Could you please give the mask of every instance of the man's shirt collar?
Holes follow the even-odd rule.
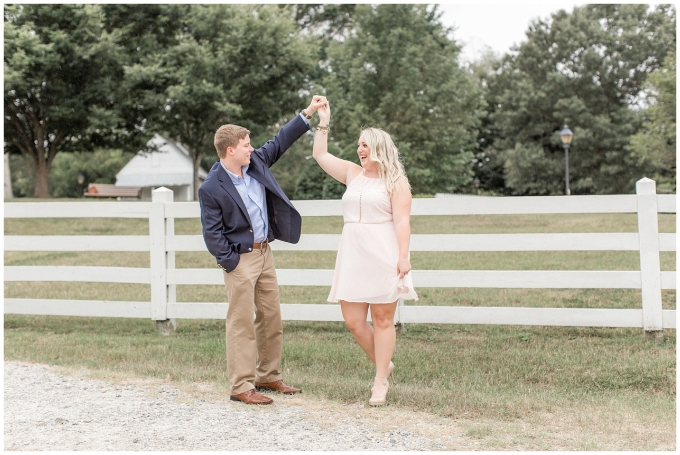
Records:
[[[244,180],[246,173],[249,168],[249,164],[244,166],[241,168],[243,176],[245,176],[243,178],[233,173],[227,169],[224,165],[220,159],[220,164],[222,167],[227,173],[235,185],[238,184]]]

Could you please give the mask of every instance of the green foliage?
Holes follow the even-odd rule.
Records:
[[[283,9],[292,7],[294,19],[300,28],[312,31],[326,38],[339,37],[344,37],[351,29],[354,22],[354,15],[357,5],[353,4],[297,4],[295,5],[278,5]]]
[[[346,185],[339,182],[327,174],[323,184],[322,199],[341,199],[346,189]],[[353,162],[356,164],[360,164],[356,151],[357,146],[353,143],[341,150],[336,144],[329,145],[329,151],[342,159]]]
[[[341,199],[346,189],[346,185],[341,183],[329,176],[326,176],[323,184],[322,193],[321,199]]]
[[[514,149],[505,151],[505,184],[517,192],[523,194],[544,195],[559,194],[564,191],[564,161],[552,159],[545,154],[541,146],[533,143],[523,144],[517,143]]]
[[[294,199],[297,182],[302,171],[307,163],[311,161],[312,145],[309,134],[297,140],[276,163],[271,169],[274,176],[284,192],[290,199]],[[254,147],[257,147],[272,137],[275,133],[273,130],[271,133],[254,143]]]
[[[148,128],[148,120],[137,115],[140,104],[134,104],[137,94],[130,92],[129,84],[124,83],[125,69],[146,60],[148,55],[154,55],[177,44],[181,33],[182,19],[189,14],[190,5],[171,4],[171,5],[106,4],[101,6],[106,18],[105,27],[108,33],[116,33],[117,41],[122,50],[116,74],[120,82],[115,88],[112,94],[116,101],[112,109],[117,117],[118,123],[116,134],[108,144],[111,148],[125,148],[131,150],[139,150],[145,148],[150,136]]]
[[[477,135],[478,148],[474,151],[473,166],[475,177],[479,179],[480,184],[479,188],[480,192],[490,195],[509,192],[505,184],[505,165],[502,153],[497,147],[497,140],[500,136],[498,123],[492,119],[498,105],[497,98],[498,94],[489,88],[489,80],[494,77],[497,70],[501,65],[501,57],[489,49],[478,60],[470,64],[470,69],[483,91],[484,104],[487,115],[483,117]],[[473,185],[468,190],[477,192]]]
[[[5,150],[30,156],[34,163],[35,185],[33,196],[49,198],[48,175],[51,164],[58,152],[66,147],[71,150],[90,148],[110,133],[111,126],[115,125],[116,117],[111,110],[120,50],[116,43],[117,33],[107,33],[103,28],[104,16],[99,5],[6,5],[4,19],[4,124],[6,136]]]
[[[132,158],[135,154],[118,150],[98,149],[93,152],[62,152],[53,161],[49,178],[49,190],[52,197],[69,198],[82,197],[83,190],[87,189],[89,183],[115,183],[116,175]],[[25,197],[30,196],[34,186],[34,173],[32,160],[24,155],[10,155],[10,166],[13,192],[16,197]],[[78,180],[78,174],[83,174],[84,182],[79,185]]]
[[[294,199],[303,200],[307,200],[322,199],[325,179],[326,179],[327,175],[316,162],[312,157],[305,162],[297,180],[294,195]]]
[[[134,153],[112,150],[98,149],[91,153],[80,152],[70,153],[63,153],[55,158],[50,176],[50,192],[55,197],[82,197],[83,189],[87,189],[89,183],[101,183],[114,184],[116,180],[116,174],[134,157]],[[79,173],[84,176],[84,184],[78,184],[77,180]]]
[[[303,200],[314,199],[341,199],[346,187],[345,185],[337,181],[324,172],[311,155],[303,165],[302,170],[299,174],[296,184],[294,198]],[[328,152],[342,159],[352,161],[359,164],[354,146],[350,146],[343,150],[335,143],[328,144]]]
[[[31,157],[23,154],[9,154],[9,160],[10,174],[13,195],[15,198],[20,197],[28,197],[32,195],[35,184],[35,165]]]
[[[666,57],[663,66],[649,76],[648,81],[649,101],[651,105],[641,112],[643,119],[641,131],[631,137],[630,149],[635,157],[643,164],[648,164],[652,167],[657,186],[675,193],[676,185],[675,175],[676,171],[676,52],[671,52]]]
[[[214,130],[223,123],[237,123],[251,130],[253,143],[258,146],[307,103],[311,93],[328,95],[333,112],[330,142],[336,155],[354,157],[354,145],[363,126],[378,126],[390,132],[398,146],[415,194],[442,192],[475,192],[473,177],[479,177],[484,194],[562,194],[565,156],[557,133],[566,122],[575,134],[570,154],[571,189],[576,195],[632,192],[635,182],[645,174],[658,181],[660,189],[675,190],[675,8],[668,5],[587,5],[534,22],[527,32],[527,40],[503,58],[490,54],[463,70],[458,62],[459,48],[441,21],[436,5],[380,4],[241,5],[29,4],[4,6],[4,103],[5,151],[11,153],[13,185],[16,195],[42,197],[75,193],[70,183],[74,173],[64,171],[47,178],[59,151],[90,152],[100,149],[139,150],[154,132],[186,145],[195,163],[209,169],[216,159],[212,141]],[[312,145],[303,138],[272,168],[287,195],[302,198],[338,198],[345,187],[323,174],[309,157]]]
[[[538,20],[531,25],[527,33],[527,40],[516,49],[516,55],[507,55],[487,80],[494,111],[491,116],[499,131],[493,147],[502,153],[507,186],[513,194],[561,194],[558,169],[564,169],[564,155],[558,131],[566,122],[574,133],[569,162],[572,192],[578,194],[598,194],[625,193],[633,191],[635,181],[643,176],[636,160],[626,148],[630,136],[638,130],[640,123],[633,109],[649,73],[657,69],[668,52],[675,48],[675,9],[665,4],[648,12],[648,5],[587,5],[575,8],[572,14],[562,11],[552,15],[549,21]]]
[[[398,146],[414,192],[420,193],[449,192],[469,183],[472,178],[471,162],[477,129],[482,115],[481,93],[472,79],[458,64],[459,47],[447,37],[450,31],[438,21],[438,13],[425,5],[384,5],[357,5],[354,14],[354,29],[344,40],[331,42],[327,50],[327,60],[321,62],[326,72],[323,83],[332,108],[332,139],[344,145],[356,143],[362,126],[378,126],[389,132]]]
[[[222,124],[235,123],[250,129],[253,136],[260,135],[284,116],[301,107],[309,100],[301,100],[298,91],[304,88],[306,72],[313,66],[314,44],[296,33],[295,24],[289,16],[279,14],[279,9],[273,5],[192,5],[181,19],[176,43],[147,54],[138,63],[125,67],[125,82],[129,95],[125,102],[129,115],[136,116],[136,123],[146,122],[146,128],[182,143],[192,154],[197,182],[197,166],[204,154],[214,154],[213,141],[214,131]]]
[[[146,4],[142,6],[134,3],[130,4],[106,4],[100,5],[106,17],[105,28],[110,34],[119,29],[120,33],[118,42],[125,50],[126,59],[128,63],[137,61],[149,53],[176,44],[178,27],[183,17],[188,13],[190,6],[174,4],[167,5],[159,4]]]

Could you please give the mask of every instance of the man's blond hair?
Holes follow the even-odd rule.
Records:
[[[238,145],[239,141],[249,135],[250,131],[243,127],[231,124],[226,124],[219,127],[214,136],[214,145],[220,159],[225,158],[227,149],[229,147],[234,147]]]

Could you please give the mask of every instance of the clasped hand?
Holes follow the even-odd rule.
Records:
[[[326,97],[318,95],[315,95],[307,108],[305,110],[310,116],[320,108],[325,105],[327,104],[327,102]]]
[[[330,107],[328,102],[326,99],[326,101],[323,105],[319,107],[318,111],[320,122],[319,124],[323,126],[327,126],[329,125],[330,117]]]
[[[402,279],[405,275],[409,273],[411,269],[411,265],[409,260],[407,259],[399,259],[397,266],[398,276],[399,274],[399,279]]]

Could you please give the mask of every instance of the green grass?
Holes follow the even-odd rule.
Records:
[[[406,333],[400,335],[395,356],[397,385],[392,388],[391,403],[413,409],[433,411],[444,416],[518,418],[525,413],[563,405],[571,400],[606,401],[607,396],[625,394],[635,401],[644,396],[659,403],[675,398],[675,335],[668,333],[663,344],[646,343],[638,329],[560,328],[409,324]],[[177,334],[171,337],[158,336],[151,321],[108,318],[52,317],[5,315],[5,358],[126,373],[135,375],[189,382],[204,381],[227,385],[224,358],[226,346],[223,321],[181,321]],[[343,402],[363,401],[374,370],[342,323],[322,322],[286,322],[283,372],[289,380],[318,395]]]
[[[639,254],[628,251],[585,251],[549,252],[412,252],[412,267],[419,270],[639,270]],[[503,306],[588,308],[639,308],[641,304],[639,290],[543,289],[418,288],[420,301],[406,303],[421,305]],[[548,215],[450,216],[412,217],[413,233],[592,232],[635,232],[637,228],[636,214],[599,214],[595,215]],[[148,221],[143,219],[5,219],[5,235],[148,235]],[[5,297],[24,298],[34,297],[49,298],[51,293],[64,299],[98,299],[97,294],[108,300],[147,301],[150,297],[148,286],[99,283],[5,283]],[[149,268],[148,253],[108,252],[4,252],[5,265],[87,265]],[[295,252],[282,251],[274,253],[277,268],[300,269],[333,269],[335,261],[335,252]],[[282,301],[288,303],[326,303],[329,288],[281,286]],[[223,286],[177,286],[178,301],[220,302],[225,300]],[[341,233],[342,217],[303,217],[303,233]],[[176,268],[214,268],[214,258],[207,252],[176,252]],[[175,232],[182,235],[201,235],[201,224],[199,219],[176,219]],[[675,215],[659,214],[660,232],[675,232]],[[662,270],[675,270],[675,252],[661,252]],[[667,309],[675,309],[676,291],[663,291],[663,306]]]
[[[637,214],[554,214],[552,215],[482,215],[460,216],[411,216],[412,234],[460,233],[505,233],[584,232],[637,232]],[[89,234],[96,235],[112,234],[123,235],[148,235],[148,223],[147,219],[121,218],[64,218],[18,219],[5,219],[5,235],[85,235]],[[341,233],[343,224],[342,217],[303,217],[302,232],[306,234]],[[176,219],[175,230],[177,234],[201,234],[200,219]],[[659,232],[675,232],[675,214],[659,214]]]
[[[544,252],[411,252],[412,267],[417,270],[639,270],[639,253],[632,251],[604,252],[596,251]],[[132,267],[149,267],[149,254],[144,252],[5,252],[5,265],[76,265]],[[276,268],[325,269],[334,269],[336,253],[331,251],[276,251],[275,256]],[[205,250],[204,252],[176,252],[176,268],[215,268],[215,259]],[[662,270],[675,270],[675,252],[660,252]]]
[[[407,331],[399,335],[394,358],[398,383],[390,388],[390,406],[411,411],[423,411],[461,422],[468,436],[482,442],[481,448],[493,450],[521,447],[540,451],[563,447],[575,450],[655,449],[675,446],[675,399],[676,381],[675,330],[666,330],[663,344],[648,343],[640,329],[416,324],[407,324]],[[102,376],[169,378],[179,383],[208,382],[227,392],[224,321],[181,320],[176,335],[161,337],[150,320],[4,315],[4,359],[46,363],[76,368],[85,367]],[[374,370],[342,323],[285,321],[283,371],[287,382],[304,387],[305,394],[343,403],[366,402]],[[635,252],[537,252],[483,253],[413,252],[412,265],[416,269],[541,270],[639,270],[639,258]],[[420,288],[418,305],[505,306],[583,308],[640,308],[640,290],[544,289],[472,289]],[[636,215],[413,217],[413,233],[634,232],[637,228]],[[108,283],[5,282],[4,297],[149,301],[149,286]],[[5,235],[148,234],[148,221],[133,219],[26,220],[5,219]],[[4,252],[5,265],[83,265],[149,267],[147,253]],[[277,268],[333,268],[334,252],[276,252]],[[226,298],[223,286],[177,286],[178,301],[224,302]],[[328,287],[281,287],[282,303],[325,303]],[[341,218],[305,217],[303,233],[339,233],[343,227]],[[215,262],[207,252],[176,253],[177,268],[213,268]],[[201,234],[199,220],[176,220],[177,234]],[[659,215],[660,231],[675,232],[675,215]],[[569,427],[570,435],[546,428],[545,419],[555,419]],[[675,253],[661,253],[662,270],[675,270]],[[663,308],[675,309],[676,291],[663,291]],[[599,437],[585,438],[590,432],[608,435],[608,442]],[[642,435],[629,428],[646,428]],[[653,429],[657,439],[645,437]]]

